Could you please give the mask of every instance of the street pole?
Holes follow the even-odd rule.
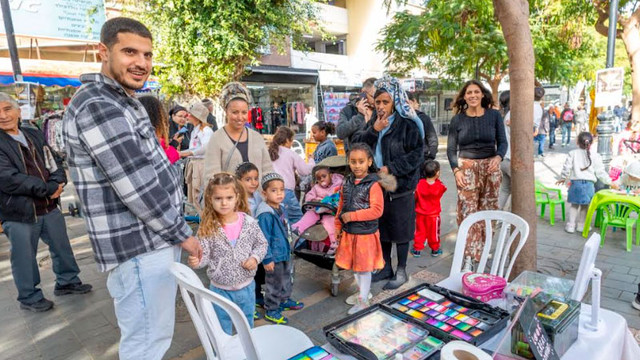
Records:
[[[5,30],[14,76],[14,82],[22,82],[23,78],[22,74],[19,60],[19,56],[15,39],[15,33],[12,20],[10,7],[9,0],[0,0],[1,9],[2,11]]]
[[[598,116],[599,124],[596,129],[598,137],[598,153],[600,154],[606,170],[608,171],[612,156],[612,151],[611,147],[612,137],[615,129],[614,124],[615,117],[610,106],[606,110]],[[612,68],[614,63],[615,42],[617,33],[617,12],[619,0],[610,0],[608,36],[607,49],[606,68]]]

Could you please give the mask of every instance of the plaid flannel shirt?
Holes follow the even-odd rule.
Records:
[[[140,102],[127,94],[117,82],[101,74],[84,74],[79,78],[83,84],[70,102],[63,119],[63,131],[71,176],[82,204],[84,216],[97,263],[101,271],[108,271],[120,264],[138,255],[180,243],[193,233],[182,217],[181,206],[183,197],[177,169],[171,165],[159,144],[148,116]]]

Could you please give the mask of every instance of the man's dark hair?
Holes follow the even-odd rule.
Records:
[[[423,165],[423,174],[425,178],[431,178],[435,177],[437,173],[440,169],[440,163],[434,160],[427,160]]]
[[[110,49],[118,40],[117,35],[120,33],[132,33],[139,36],[153,40],[152,34],[146,26],[137,20],[125,17],[116,17],[105,22],[101,30],[100,41]]]
[[[366,79],[363,83],[362,87],[363,89],[365,88],[374,86],[374,84],[377,79],[373,77]]]

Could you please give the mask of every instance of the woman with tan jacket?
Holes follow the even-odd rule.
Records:
[[[260,176],[272,171],[272,163],[263,137],[257,132],[246,127],[251,97],[249,90],[239,82],[231,82],[224,86],[220,97],[222,106],[225,110],[226,125],[214,133],[206,149],[204,178],[205,182],[218,172],[234,172],[236,167],[243,162],[250,162],[257,166]]]

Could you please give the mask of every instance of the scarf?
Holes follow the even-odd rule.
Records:
[[[402,117],[412,120],[417,126],[423,139],[425,136],[424,126],[421,119],[419,118],[414,109],[410,107],[406,93],[402,88],[400,83],[397,78],[392,77],[388,75],[386,75],[375,82],[375,88],[384,90],[389,93],[392,99],[393,99],[395,111]]]

